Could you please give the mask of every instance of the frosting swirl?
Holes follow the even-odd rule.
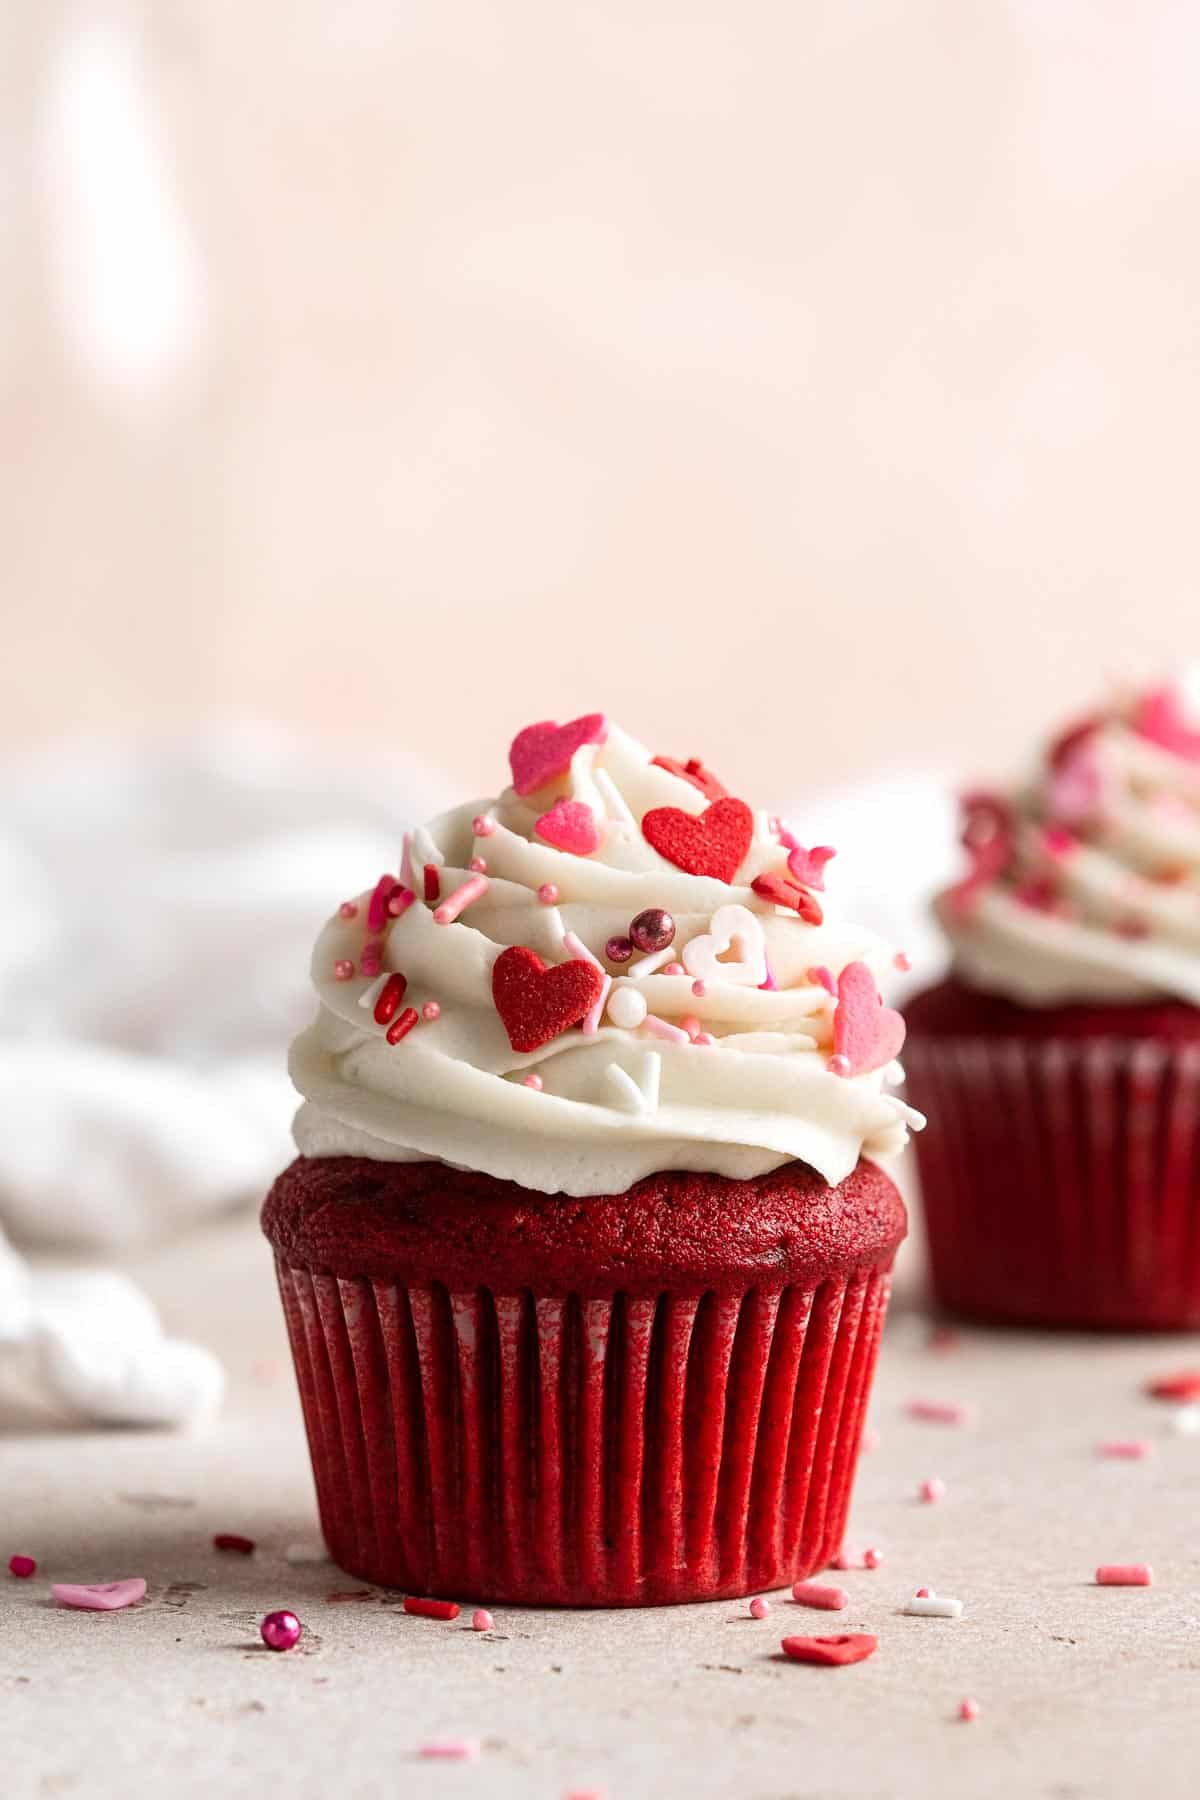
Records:
[[[937,914],[952,943],[955,973],[967,984],[1029,1006],[1081,1003],[1133,1003],[1168,998],[1200,1006],[1200,706],[1183,683],[1122,699],[1059,736],[1045,750],[1027,781],[1006,795],[972,794],[964,797],[964,841],[972,866],[966,878],[936,901]]]
[[[874,982],[895,960],[875,935],[833,919],[817,896],[828,851],[804,851],[778,824],[727,796],[703,766],[660,760],[597,714],[566,727],[531,726],[512,745],[514,784],[495,801],[461,806],[408,836],[400,875],[339,909],[323,930],[313,956],[319,1015],[293,1045],[290,1069],[303,1100],[294,1129],[307,1156],[354,1154],[382,1160],[442,1160],[548,1192],[611,1194],[660,1169],[697,1170],[746,1179],[798,1158],[835,1185],[860,1159],[896,1153],[922,1118],[886,1089],[904,1028],[880,1003]],[[674,935],[657,951],[628,945],[632,920],[643,944]]]

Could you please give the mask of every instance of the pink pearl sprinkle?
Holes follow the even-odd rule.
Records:
[[[829,1058],[828,1069],[831,1074],[844,1078],[849,1076],[851,1071],[850,1059],[842,1053],[837,1053]]]
[[[946,1491],[946,1484],[940,1477],[934,1476],[923,1480],[918,1491],[922,1502],[935,1503],[944,1498]]]
[[[844,1610],[849,1604],[849,1594],[837,1585],[828,1585],[812,1581],[799,1581],[793,1585],[792,1592],[793,1599],[800,1604],[818,1609],[834,1611]]]
[[[540,902],[546,905],[554,905],[558,903],[560,891],[556,883],[548,882],[540,885],[537,890],[537,896]]]
[[[472,1626],[473,1630],[480,1633],[490,1631],[494,1628],[494,1619],[492,1614],[485,1609],[478,1609],[472,1615]]]
[[[670,961],[663,967],[662,974],[669,976],[683,976],[686,972],[683,964],[677,961]]]
[[[524,1086],[538,1092],[543,1091],[544,1084],[541,1076],[535,1073],[531,1073],[522,1080]]]
[[[1129,1460],[1141,1460],[1152,1454],[1152,1446],[1147,1440],[1107,1440],[1098,1445],[1098,1452],[1102,1457]]]
[[[441,1007],[437,1001],[432,1000],[422,1004],[422,1015],[425,1020],[432,1022],[440,1018],[441,1014]]]
[[[1153,1574],[1150,1565],[1134,1564],[1136,1565],[1100,1565],[1095,1572],[1095,1580],[1098,1585],[1120,1585],[1149,1586],[1153,1584]]]
[[[924,1586],[917,1589],[914,1596],[916,1598],[932,1598],[932,1590]]]
[[[471,857],[468,867],[471,871],[480,874],[486,874],[488,865],[485,858],[479,856]]]
[[[974,1698],[967,1697],[960,1702],[958,1713],[959,1719],[965,1722],[972,1722],[978,1719],[980,1715],[980,1705]]]
[[[692,992],[695,997],[702,998],[707,994],[707,986],[704,980],[698,979],[692,983]]]
[[[26,1555],[14,1554],[9,1561],[8,1567],[13,1576],[22,1579],[30,1578],[36,1573],[37,1565],[36,1560]]]
[[[474,836],[485,838],[495,833],[497,826],[495,819],[485,813],[477,816],[472,820],[472,831]]]
[[[334,976],[339,981],[346,981],[352,979],[354,974],[354,965],[352,961],[345,959],[339,959],[334,964]]]
[[[279,1610],[266,1615],[261,1622],[260,1631],[264,1643],[274,1651],[287,1651],[293,1648],[300,1638],[302,1630],[301,1623],[296,1615],[288,1610]]]
[[[911,959],[907,952],[902,950],[896,952],[893,959],[894,967],[901,972],[910,972],[912,968],[912,964]]]
[[[882,1564],[884,1559],[881,1551],[875,1547],[867,1547],[863,1553],[863,1567],[869,1570],[877,1570]]]
[[[354,918],[358,915],[359,909],[358,904],[353,901],[343,901],[338,908],[338,913],[341,918],[349,920]]]
[[[765,1619],[770,1611],[770,1604],[763,1596],[755,1596],[749,1603],[750,1616],[757,1620]]]

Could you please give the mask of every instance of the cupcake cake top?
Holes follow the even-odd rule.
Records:
[[[1008,793],[974,792],[963,797],[963,843],[971,862],[967,875],[937,900],[938,915],[953,945],[955,974],[969,985],[1029,1006],[1174,1000],[1200,1006],[1200,680],[1191,679],[1115,699],[1111,705],[1063,731],[1046,747],[1026,782]]]
[[[778,821],[729,793],[703,763],[654,755],[597,713],[563,724],[537,723],[519,732],[510,749],[511,785],[496,799],[464,805],[405,835],[399,869],[338,910],[317,941],[312,971],[320,1002],[317,1018],[292,1046],[291,1077],[304,1098],[294,1130],[303,1154],[445,1161],[550,1193],[615,1194],[656,1170],[694,1170],[747,1179],[798,1158],[836,1185],[866,1156],[894,1154],[921,1118],[885,1088],[896,1081],[904,1024],[881,1000],[877,983],[899,960],[874,935],[835,918],[823,890],[832,848],[804,846]]]

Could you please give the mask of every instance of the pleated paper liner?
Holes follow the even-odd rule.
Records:
[[[310,1271],[278,1257],[277,1265],[312,1455],[323,1531],[333,1559],[358,1578],[412,1592],[495,1602],[582,1606],[620,1606],[718,1599],[780,1586],[825,1567],[840,1548],[891,1277],[876,1266],[813,1286],[756,1287],[738,1294],[540,1298],[530,1293],[462,1292]]]
[[[1124,1330],[1200,1329],[1200,1045],[1097,1039],[1027,1041],[930,1037],[910,1041],[904,1053],[909,1099],[930,1118],[916,1145],[934,1288],[942,1305],[980,1320],[1028,1325]]]

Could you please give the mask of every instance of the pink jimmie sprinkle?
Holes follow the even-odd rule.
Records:
[[[863,1553],[863,1567],[868,1570],[876,1570],[881,1567],[884,1559],[881,1551],[877,1547],[868,1546]]]
[[[431,1000],[423,1004],[421,1009],[422,1017],[429,1022],[435,1022],[440,1018],[442,1009],[437,1001]]]
[[[651,1035],[665,1041],[687,1045],[691,1041],[687,1032],[669,1023],[656,1015],[648,1013],[643,1021],[643,1028]]]
[[[792,1597],[796,1602],[813,1608],[834,1611],[844,1610],[848,1606],[849,1596],[846,1590],[834,1585],[828,1585],[810,1581],[799,1581],[792,1586]]]
[[[468,866],[473,873],[480,874],[486,874],[488,865],[485,859],[479,855],[471,858]]]
[[[26,1555],[20,1554],[15,1554],[9,1560],[8,1567],[11,1574],[20,1579],[26,1579],[31,1577],[36,1573],[37,1565],[36,1560]]]
[[[540,885],[537,890],[537,896],[540,902],[545,905],[555,905],[559,901],[560,891],[556,883],[547,882]]]
[[[701,1033],[703,1029],[700,1019],[694,1015],[685,1015],[680,1020],[680,1028],[684,1030],[693,1043]]]
[[[914,1598],[933,1598],[931,1589],[925,1586],[916,1589]]]
[[[365,945],[361,957],[361,971],[364,977],[373,978],[380,974],[382,951],[382,946],[377,943]]]
[[[710,1033],[706,1031],[700,1031],[696,1036],[693,1041],[696,1047],[715,1047],[716,1043],[715,1037]]]
[[[386,872],[379,879],[369,901],[367,915],[367,928],[373,932],[381,932],[387,919],[387,903],[390,896],[400,885],[396,877]]]
[[[475,1632],[480,1633],[491,1631],[494,1627],[494,1619],[492,1614],[485,1609],[477,1609],[472,1615],[472,1628]]]
[[[1098,1585],[1141,1586],[1147,1587],[1153,1585],[1153,1573],[1150,1565],[1137,1564],[1133,1565],[1100,1565],[1095,1572],[1095,1580]]]
[[[544,1087],[543,1078],[536,1073],[532,1073],[523,1078],[523,1086],[537,1092],[542,1092]]]
[[[57,1605],[82,1610],[118,1610],[140,1602],[146,1594],[146,1581],[141,1578],[129,1578],[103,1584],[53,1584],[51,1591]]]
[[[694,996],[698,998],[703,998],[707,993],[707,986],[705,981],[700,978],[693,982],[691,991]]]
[[[922,1501],[928,1503],[936,1503],[945,1497],[946,1489],[946,1484],[940,1477],[934,1476],[926,1479],[920,1484],[919,1496]]]
[[[488,881],[483,874],[474,874],[435,908],[433,915],[435,922],[440,925],[446,925],[455,921],[466,908],[488,891]]]
[[[292,1611],[284,1609],[267,1614],[260,1623],[260,1634],[264,1643],[273,1651],[284,1652],[291,1650],[300,1639],[302,1632],[301,1622]]]
[[[353,901],[343,901],[338,908],[338,915],[342,918],[348,920],[354,919],[358,915],[359,909],[358,904]]]
[[[905,1409],[909,1417],[920,1421],[938,1423],[954,1426],[961,1426],[969,1423],[970,1413],[967,1407],[958,1403],[937,1401],[925,1398],[918,1398],[909,1402]]]
[[[477,1761],[480,1755],[480,1745],[476,1739],[461,1738],[434,1740],[423,1743],[419,1748],[419,1755],[425,1759],[468,1761]]]
[[[756,1620],[762,1620],[766,1618],[771,1610],[769,1602],[763,1596],[756,1596],[749,1603],[749,1615]]]
[[[472,821],[472,831],[474,836],[478,838],[485,838],[494,834],[497,828],[497,824],[494,818],[487,814],[481,814],[474,817]]]
[[[411,887],[403,886],[393,891],[387,902],[387,913],[394,918],[400,917],[414,904],[416,897],[415,893]]]
[[[1107,1440],[1098,1445],[1098,1454],[1107,1458],[1130,1460],[1141,1460],[1152,1454],[1152,1446],[1148,1440]]]
[[[354,963],[347,959],[338,959],[333,965],[335,979],[339,981],[348,981],[354,977]]]
[[[981,1710],[978,1701],[968,1696],[960,1702],[958,1713],[959,1719],[964,1722],[973,1722],[979,1718]]]

